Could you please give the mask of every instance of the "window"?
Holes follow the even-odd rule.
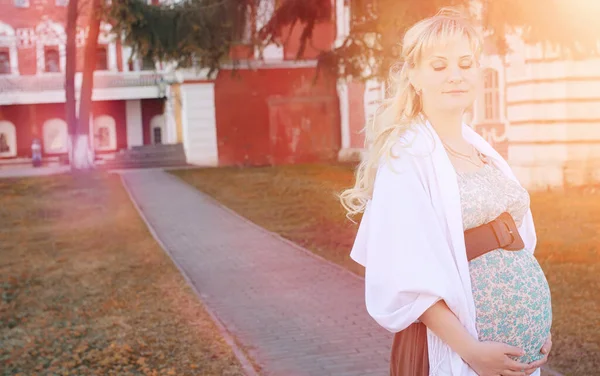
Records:
[[[11,73],[10,60],[10,55],[8,51],[0,51],[0,74],[9,74]]]
[[[44,52],[44,62],[45,72],[61,72],[60,65],[60,61],[58,49],[53,47],[54,48],[46,48]]]
[[[30,6],[29,0],[14,0],[14,3],[16,7],[22,8],[26,8]]]
[[[16,128],[14,124],[10,122],[5,120],[0,120],[0,157],[12,157],[16,156],[17,146]]]
[[[96,147],[99,149],[105,149],[110,148],[110,131],[109,127],[105,126],[100,126],[97,128],[96,141]]]
[[[142,60],[142,70],[155,70],[156,68],[154,60],[150,57],[144,57]]]
[[[8,138],[6,134],[4,133],[0,133],[0,153],[7,153],[11,151],[10,149],[10,145],[8,143]]]
[[[106,46],[98,46],[96,52],[96,64],[95,69],[98,70],[108,70],[107,51],[107,50]]]
[[[108,115],[102,115],[94,118],[93,122],[94,136],[94,142],[96,150],[116,150],[117,145],[116,132],[116,123],[113,117]]]
[[[159,127],[154,127],[153,130],[153,134],[154,144],[162,144],[162,129]]]
[[[484,88],[483,92],[484,96],[483,107],[483,121],[500,121],[500,102],[498,72],[493,69],[486,69],[484,72]]]

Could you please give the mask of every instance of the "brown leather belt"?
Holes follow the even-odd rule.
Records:
[[[505,212],[492,221],[477,227],[465,231],[464,233],[467,258],[470,261],[489,252],[500,248],[509,251],[518,251],[524,249],[524,243],[519,233],[515,222],[511,215]]]

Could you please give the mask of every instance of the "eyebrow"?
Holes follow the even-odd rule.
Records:
[[[441,56],[435,55],[430,58],[430,59],[434,59],[435,58],[440,59],[447,60],[447,58],[443,56]],[[461,59],[475,56],[471,54],[467,55],[464,55],[459,58]]]

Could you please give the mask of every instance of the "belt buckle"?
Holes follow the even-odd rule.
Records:
[[[510,240],[509,242],[505,244],[500,240],[506,238],[503,236],[501,237],[496,228],[496,226],[492,226],[492,227],[500,248],[504,248],[514,243],[515,239],[516,239],[512,230],[509,224],[505,221],[499,217],[495,220],[495,222],[499,222],[506,227],[510,236]]]
[[[506,222],[502,221],[502,222],[506,227],[511,237],[511,239],[509,243],[503,246],[504,247],[513,244],[515,240],[515,237],[513,232],[511,228]]]

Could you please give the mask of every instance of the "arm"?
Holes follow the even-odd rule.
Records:
[[[429,329],[465,360],[470,359],[479,341],[472,336],[469,333],[455,315],[448,307],[444,301],[439,301],[424,312],[420,319]]]
[[[422,322],[455,352],[479,375],[525,376],[533,373],[535,369],[530,365],[510,359],[510,355],[517,357],[524,354],[522,349],[502,343],[488,342],[481,342],[471,336],[451,310],[447,306],[444,301],[439,301],[427,310],[421,317]]]
[[[368,312],[381,326],[394,333],[404,329],[417,320],[430,307],[440,300],[444,300],[450,308],[456,308],[460,303],[459,290],[462,283],[458,274],[453,272],[454,259],[428,193],[428,189],[420,178],[412,156],[402,155],[400,159],[392,160],[391,165],[383,164],[378,169],[372,198],[363,217],[351,255],[353,259],[365,265],[365,299]]]

